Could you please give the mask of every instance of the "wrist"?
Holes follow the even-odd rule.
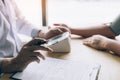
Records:
[[[107,50],[110,50],[110,48],[113,43],[113,41],[109,39],[108,41],[104,42],[103,48]]]
[[[11,64],[14,69],[12,70],[15,72],[19,72],[24,70],[28,64],[29,63],[25,63],[18,60],[21,60],[17,58],[19,57],[16,57],[11,60]]]
[[[11,66],[10,67],[12,58],[6,58],[2,60],[1,72],[3,73],[10,72],[10,71],[12,67]]]
[[[40,30],[38,36],[40,38],[45,38],[45,32],[42,30]]]
[[[22,71],[23,70],[22,65],[17,63],[18,62],[14,59],[16,58],[5,58],[7,59],[3,59],[1,68],[1,72],[4,73],[8,73]]]
[[[71,34],[75,34],[75,29],[71,28],[68,29],[71,31]]]

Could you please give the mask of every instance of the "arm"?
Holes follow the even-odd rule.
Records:
[[[106,45],[105,47],[106,49],[115,53],[119,55],[120,55],[120,42],[115,40],[109,40]]]
[[[37,50],[51,51],[51,49],[49,49],[49,48],[37,45],[38,44],[42,43],[41,42],[41,40],[39,39],[34,39],[25,45],[23,47],[17,56],[13,58],[3,58],[2,61],[1,69],[1,73],[8,73],[22,71],[26,68],[29,63],[30,65],[30,63],[35,61],[39,63],[40,62],[40,58],[42,58],[44,61],[45,57],[39,52],[34,52]]]
[[[115,36],[120,34],[120,15],[116,18],[117,19],[113,21],[110,25],[105,25],[107,24],[97,26],[93,26],[89,28],[80,28],[76,29],[70,28],[71,32],[74,34],[80,35],[86,37],[93,36],[91,35],[99,34],[110,38],[114,38]]]
[[[73,34],[85,37],[89,37],[93,35],[97,35],[97,34],[105,36],[111,38],[115,38],[116,34],[115,36],[115,32],[114,34],[111,28],[110,27],[112,26],[105,24],[96,26],[84,27],[80,28],[82,27],[76,28],[72,28],[64,24],[55,24],[53,25],[60,27],[58,26],[63,27],[67,27],[71,32]]]
[[[12,62],[12,59],[14,58],[3,58],[5,59],[1,59],[1,64],[0,69],[1,73],[9,73],[17,70],[17,64],[15,68],[15,66]]]
[[[72,34],[80,35],[81,36],[85,37],[89,37],[93,35],[99,34],[110,38],[114,38],[115,36],[115,35],[111,30],[108,25],[103,25],[105,24],[102,25],[94,26],[82,28],[74,29],[75,28],[70,28]]]
[[[83,39],[83,44],[84,44],[88,46],[92,47],[96,49],[103,50],[111,51],[119,55],[120,55],[120,42],[116,40],[112,39],[99,35],[95,35],[93,36],[88,38],[84,40]]]

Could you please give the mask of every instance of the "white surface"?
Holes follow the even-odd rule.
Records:
[[[92,65],[84,64],[80,62],[78,62],[80,63],[66,60],[55,59],[51,58],[47,58],[46,61],[42,61],[40,64],[34,63],[30,64],[22,73],[18,73],[12,77],[24,80],[96,80],[96,77],[98,72],[100,68],[100,65]]]
[[[68,52],[72,51],[71,50],[71,41],[69,32],[66,32],[62,34],[54,37],[50,39],[49,40],[48,46],[52,49],[53,49],[53,52],[57,52],[61,53],[65,52],[63,53]],[[51,44],[52,44],[52,45],[51,46]]]
[[[118,15],[119,13],[120,15],[120,1],[115,1],[115,0],[111,2],[112,1],[103,1],[99,2],[95,1],[88,1],[87,3],[87,0],[83,2],[79,0],[48,0],[48,24],[59,23],[64,23],[70,25],[72,27],[76,27],[89,26],[95,24],[99,24],[113,21]]]

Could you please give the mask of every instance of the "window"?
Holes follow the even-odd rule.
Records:
[[[48,10],[47,8],[48,25],[50,25],[54,23],[64,23],[72,26],[76,26],[80,27],[80,26],[96,24],[104,23],[113,21],[113,19],[115,19],[120,13],[119,14],[120,10],[120,0],[47,0],[47,3],[48,7],[47,5]]]
[[[47,25],[52,25],[54,23],[64,23],[73,26],[80,26],[94,24],[110,22],[114,20],[119,14],[120,10],[120,0],[17,0],[18,4],[19,5],[21,10],[28,20],[39,27],[40,26],[42,26],[42,16],[41,1],[46,1],[46,10],[47,15],[45,14],[44,14],[47,18],[46,23],[47,21]]]

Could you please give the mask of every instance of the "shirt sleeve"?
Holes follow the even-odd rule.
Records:
[[[114,33],[117,35],[119,35],[120,33],[120,15],[119,15],[116,20],[112,22],[110,26],[109,25],[110,28],[113,32]]]
[[[2,73],[1,72],[2,63],[2,59],[0,57],[0,77]]]
[[[39,36],[38,35],[38,31],[39,33],[40,29],[36,28],[34,25],[27,21],[23,15],[22,14],[15,1],[13,0],[11,0],[11,2],[15,11],[16,17],[16,24],[17,28],[16,26],[18,32],[22,34],[24,34],[28,36],[35,37]]]

